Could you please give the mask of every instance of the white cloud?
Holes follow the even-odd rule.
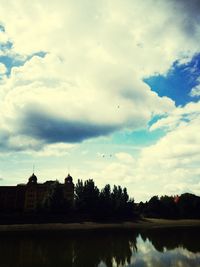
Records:
[[[115,154],[116,158],[125,163],[134,163],[135,161],[135,160],[132,155],[128,154],[130,153],[123,152],[119,152]]]
[[[197,265],[200,259],[200,253],[194,253],[194,251],[188,247],[186,242],[182,241],[182,243],[178,238],[175,242],[170,248],[167,245],[164,241],[158,244],[158,240],[156,235],[152,235],[152,236],[147,234],[141,237],[137,238],[137,253],[134,258],[135,262],[135,265],[145,266],[152,267],[152,266],[159,267],[157,266],[167,267],[172,261],[174,266],[184,267],[193,266]]]
[[[97,164],[91,165],[91,171],[87,172],[102,186],[108,181],[112,184],[120,184],[127,187],[130,194],[132,196],[138,201],[148,199],[154,195],[171,195],[180,194],[186,192],[191,192],[199,195],[200,183],[199,184],[200,166],[200,138],[198,133],[200,132],[199,116],[183,124],[179,124],[170,131],[153,145],[143,148],[133,161],[133,156],[125,151],[116,154],[116,160],[111,161],[102,161],[102,164]],[[185,110],[189,109],[186,105]]]
[[[2,44],[6,44],[8,41],[8,37],[6,33],[2,31],[0,31],[0,43]]]
[[[199,189],[198,180],[200,173],[199,162],[200,164],[200,139],[198,133],[200,130],[199,117],[179,125],[168,133],[154,145],[143,149],[140,157],[138,161],[137,170],[138,176],[151,188],[151,194],[179,194],[185,192],[193,192],[199,194]]]
[[[165,73],[169,68],[174,60],[190,57],[199,49],[199,40],[198,35],[200,28],[195,20],[191,21],[186,20],[188,12],[193,10],[186,9],[172,1],[168,2],[157,2],[150,0],[144,2],[138,1],[118,1],[102,2],[96,1],[76,2],[68,0],[55,2],[51,1],[45,2],[35,1],[30,3],[3,1],[0,8],[7,38],[14,43],[10,53],[14,55],[26,56],[43,50],[49,53],[43,58],[34,56],[22,66],[13,68],[10,77],[6,79],[0,95],[1,101],[1,126],[9,132],[10,136],[26,134],[20,128],[23,121],[30,121],[28,109],[33,108],[51,119],[59,118],[66,122],[82,122],[87,123],[89,128],[92,125],[100,125],[104,128],[109,125],[113,129],[101,130],[99,134],[104,135],[116,130],[127,128],[136,129],[145,127],[153,115],[165,113],[174,108],[172,101],[165,97],[161,98],[142,82],[143,77],[158,73]],[[186,24],[191,26],[195,23],[194,38],[188,38],[189,33],[186,29]],[[175,12],[175,7],[182,12]]]
[[[190,96],[195,97],[196,97],[200,96],[200,84],[198,85],[193,88],[192,89],[190,93]]]
[[[102,126],[100,133],[95,133],[90,137],[97,135],[106,134],[124,128],[136,129],[145,127],[153,114],[160,114],[174,108],[173,102],[167,98],[160,98],[143,83],[133,77],[129,82],[131,73],[121,73],[117,71],[122,76],[117,76],[114,82],[115,73],[106,79],[105,84],[83,79],[79,81],[73,80],[71,76],[66,76],[65,67],[65,63],[57,57],[49,54],[42,58],[35,56],[23,66],[13,68],[10,77],[7,78],[2,88],[1,119],[1,127],[9,132],[10,138],[14,135],[30,135],[22,127],[32,127],[35,112],[42,125],[48,122],[49,134],[51,133],[54,126],[52,121],[62,120],[62,125],[67,125],[67,123],[81,123],[88,124],[88,128],[95,124],[97,129]],[[37,138],[32,129],[33,138]],[[103,129],[109,128],[104,133]],[[45,116],[45,122],[41,121]],[[111,78],[109,86],[107,83]],[[35,124],[35,128],[40,127]],[[85,139],[83,130],[83,140]]]
[[[191,186],[192,190],[196,190],[193,184],[199,173],[199,140],[198,136],[199,128],[199,103],[190,103],[183,108],[179,107],[175,109],[173,101],[166,97],[161,98],[143,82],[143,78],[156,73],[165,74],[175,60],[187,62],[199,49],[200,24],[198,19],[199,15],[199,6],[195,6],[196,1],[170,1],[140,0],[83,1],[50,1],[52,0],[26,2],[22,0],[14,1],[2,0],[0,8],[1,20],[5,28],[5,32],[0,32],[0,42],[5,44],[9,41],[13,43],[8,56],[25,58],[37,52],[42,51],[48,52],[44,57],[34,56],[22,66],[13,67],[10,76],[1,80],[0,101],[0,143],[1,151],[12,150],[34,150],[43,155],[65,155],[71,148],[70,142],[80,142],[86,139],[109,134],[117,130],[128,129],[134,130],[147,127],[149,120],[156,114],[167,116],[151,126],[151,130],[166,128],[169,132],[162,139],[155,144],[142,150],[141,154],[136,160],[124,150],[120,150],[110,161],[92,163],[90,173],[87,169],[85,177],[89,176],[97,179],[102,185],[109,182],[121,184],[130,188],[131,194],[139,199],[158,193],[171,193],[175,187],[180,191]],[[0,65],[0,73],[5,73],[4,65]],[[199,88],[193,88],[192,94],[198,94]],[[84,174],[81,170],[77,170],[76,174]]]
[[[69,154],[72,148],[76,147],[75,146],[74,144],[58,143],[54,144],[46,145],[42,150],[36,151],[35,151],[33,155],[37,157],[39,156],[42,157],[52,157],[50,156],[57,157],[61,157]]]
[[[5,74],[7,70],[5,65],[2,63],[0,63],[0,75],[4,75]]]
[[[178,126],[180,125],[184,125],[188,122],[195,119],[198,119],[200,115],[200,102],[195,103],[191,102],[182,107],[177,107],[177,108],[170,111],[169,110],[168,116],[165,117],[159,120],[150,127],[150,131],[156,130],[157,129],[161,129],[172,130]]]
[[[141,1],[127,1],[125,5],[123,1],[101,1],[85,2],[68,0],[55,2],[51,1],[25,3],[19,0],[17,4],[10,1],[2,2],[1,8],[2,17],[5,27],[14,43],[14,49],[20,54],[28,54],[42,50],[57,54],[67,59],[72,70],[83,70],[86,62],[87,69],[91,67],[97,60],[101,62],[119,63],[128,64],[127,67],[132,66],[132,60],[137,62],[137,70],[150,74],[154,71],[167,70],[172,61],[180,54],[180,51],[196,50],[197,46],[197,40],[196,35],[192,38],[184,42],[188,36],[188,32],[184,28],[188,21],[186,12],[179,13],[173,9],[175,4],[166,2],[157,2],[150,0],[141,3]],[[197,34],[199,29],[198,24],[193,21]]]

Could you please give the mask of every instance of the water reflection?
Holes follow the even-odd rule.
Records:
[[[200,229],[193,229],[190,228],[186,229],[164,229],[160,230],[156,229],[147,231],[142,231],[137,239],[137,248],[138,248],[134,264],[128,266],[147,267],[153,266],[156,267],[193,267],[200,266],[200,245],[199,241],[200,235]]]
[[[160,267],[179,266],[183,267],[194,266],[200,266],[200,229],[189,229],[165,229],[159,230],[157,229],[138,232],[132,231],[104,231],[94,232],[90,231],[86,232],[58,233],[51,233],[44,235],[33,235],[29,234],[23,235],[10,235],[5,234],[0,236],[0,267],[51,267],[55,266],[62,267],[91,267],[95,266],[100,267],[112,267],[116,266],[141,267],[149,266]]]

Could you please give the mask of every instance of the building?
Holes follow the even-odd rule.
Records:
[[[19,184],[16,186],[0,186],[0,212],[32,212],[36,210],[38,206],[42,203],[52,186],[56,181],[47,181],[43,183],[38,183],[36,175],[35,176],[34,172],[28,180],[27,184]],[[72,177],[68,174],[64,181],[64,184],[57,185],[60,187],[64,197],[68,202],[73,203],[74,197],[74,186]]]

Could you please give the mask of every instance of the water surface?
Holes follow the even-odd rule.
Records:
[[[100,267],[128,266],[141,267],[179,267],[200,266],[200,228],[182,228],[176,229],[163,229],[145,230],[138,232],[134,230],[113,231],[109,230],[99,231],[78,231],[38,234],[5,234],[7,233],[0,234],[0,266],[5,267],[91,267],[95,266]]]

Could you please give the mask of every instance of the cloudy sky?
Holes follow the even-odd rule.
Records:
[[[35,172],[40,182],[50,179],[58,179],[61,183],[69,171],[76,182],[78,178],[87,179],[92,177],[100,188],[107,183],[126,186],[130,194],[137,201],[148,199],[151,195],[176,194],[191,192],[200,195],[200,47],[200,2],[196,0],[170,0],[166,1],[150,0],[60,0],[56,1],[46,0],[24,1],[0,0],[0,185],[12,185],[26,182],[35,164]]]

